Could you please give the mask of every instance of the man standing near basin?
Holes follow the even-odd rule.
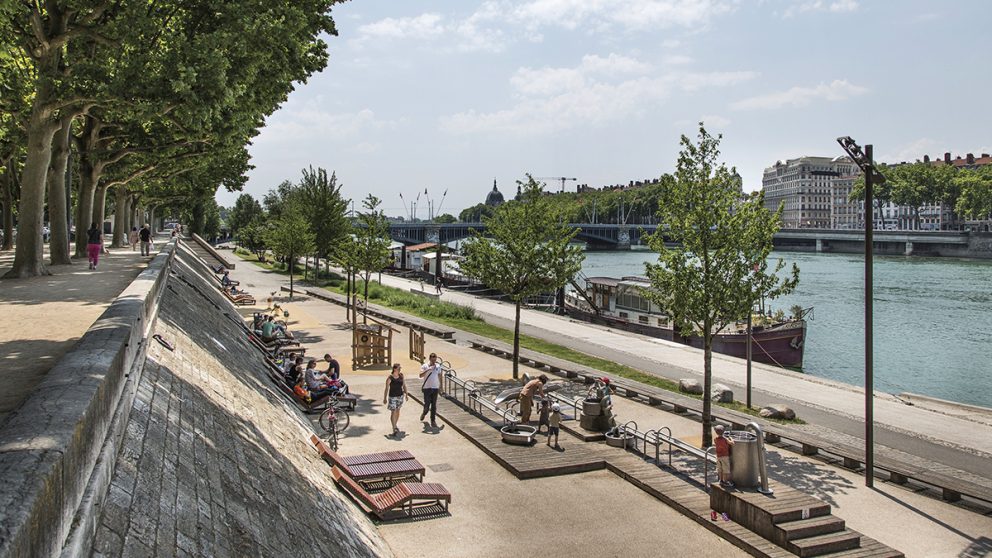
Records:
[[[521,423],[526,424],[530,421],[534,395],[544,396],[544,386],[548,381],[548,377],[542,373],[538,378],[528,381],[521,391],[519,396]]]

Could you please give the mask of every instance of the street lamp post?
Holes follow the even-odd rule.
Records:
[[[883,184],[886,178],[875,168],[873,161],[873,145],[865,145],[864,152],[850,136],[837,138],[838,143],[860,168],[865,176],[865,321],[865,479],[867,487],[873,487],[873,448],[874,444],[873,397],[873,265],[873,220],[868,216],[873,200],[873,183]]]

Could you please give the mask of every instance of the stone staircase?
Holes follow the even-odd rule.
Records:
[[[734,521],[791,553],[803,558],[819,556],[861,558],[896,558],[904,554],[846,527],[844,520],[831,514],[831,506],[818,499],[777,483],[772,485],[775,494],[765,495],[753,490],[740,490],[724,488],[715,483],[711,487],[710,499],[713,510],[727,514]]]

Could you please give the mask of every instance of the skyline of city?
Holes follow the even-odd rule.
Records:
[[[680,133],[692,136],[700,119],[714,132],[724,134],[722,159],[738,168],[747,190],[759,189],[763,170],[778,161],[805,156],[838,156],[835,138],[842,134],[875,145],[877,160],[887,162],[992,151],[992,145],[982,133],[991,119],[982,108],[989,78],[977,71],[989,42],[979,23],[992,6],[978,2],[958,4],[952,9],[921,2],[890,4],[843,1],[690,2],[649,0],[577,3],[569,0],[495,1],[468,3],[433,1],[410,6],[373,0],[334,6],[339,37],[329,37],[329,67],[296,90],[250,146],[255,168],[244,191],[259,197],[283,180],[297,181],[304,166],[319,166],[336,173],[345,196],[358,201],[370,192],[382,198],[387,214],[407,215],[400,192],[408,198],[426,190],[437,201],[448,191],[440,211],[453,213],[480,202],[496,180],[505,194],[528,172],[536,176],[567,176],[593,187],[657,177],[674,169]],[[230,207],[237,195],[221,192],[217,201]]]

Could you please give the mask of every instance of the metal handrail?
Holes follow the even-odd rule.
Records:
[[[633,431],[635,443],[635,451],[636,449],[636,443],[638,431],[638,427],[636,421],[632,420],[629,420],[621,426],[621,430],[623,437],[624,450],[627,446],[628,427],[632,422],[634,426]]]
[[[704,454],[704,485],[707,492],[711,491],[710,490],[710,485],[708,480],[709,470],[709,457],[711,450],[713,453],[714,459],[717,457],[715,453],[716,449],[715,445],[707,448]]]
[[[764,446],[764,438],[762,428],[755,422],[750,422],[745,428],[745,430],[753,430],[757,438],[759,457],[759,473],[761,482],[761,486],[757,489],[759,493],[766,494],[772,494],[773,490],[769,488],[766,465],[766,458]]]

